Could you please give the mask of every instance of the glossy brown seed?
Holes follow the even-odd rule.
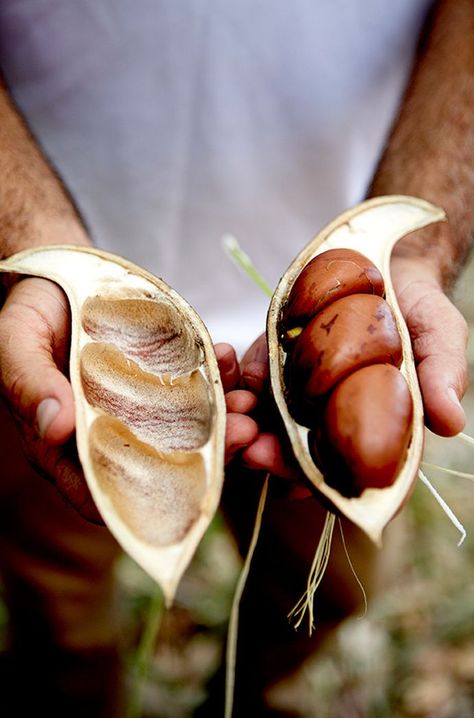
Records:
[[[326,407],[323,426],[314,433],[312,440],[317,443],[312,448],[322,467],[326,482],[347,496],[358,496],[366,488],[383,488],[391,485],[404,462],[410,441],[413,404],[408,385],[401,372],[391,365],[378,364],[363,368],[352,374],[338,385],[331,394]]]
[[[387,302],[382,297],[360,294],[356,294],[336,301],[327,307],[314,317],[297,339],[292,354],[288,356],[290,389],[304,395],[306,400],[314,400],[328,392],[339,381],[351,373],[364,366],[377,363],[388,363],[398,367],[402,360],[402,345],[393,313]]]
[[[360,253],[350,249],[330,249],[316,256],[306,265],[298,276],[290,292],[283,316],[283,325],[286,330],[296,326],[304,326],[317,313],[329,304],[345,296],[356,293],[371,294],[383,296],[384,292],[384,280],[379,270],[370,260]]]

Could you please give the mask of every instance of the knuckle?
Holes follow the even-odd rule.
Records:
[[[458,309],[454,307],[455,313],[453,317],[453,321],[454,327],[457,331],[463,342],[464,346],[467,346],[469,335],[469,326],[465,318]]]
[[[469,381],[468,376],[467,361],[460,361],[453,367],[455,380],[455,385],[459,392],[460,397],[464,396],[468,388]]]
[[[14,342],[10,333],[5,331],[0,320],[0,393],[7,401],[14,413],[22,419],[31,419],[31,413],[28,409],[26,399],[30,378],[32,363],[25,361],[20,350],[16,349],[16,342]]]
[[[6,371],[2,371],[2,385],[0,389],[15,413],[17,415],[24,419],[31,420],[31,413],[25,405],[24,399],[28,380],[27,372],[20,367],[12,367]]]
[[[25,370],[20,367],[11,367],[10,369],[4,372],[3,381],[5,391],[8,395],[11,401],[16,404],[21,404],[25,383],[27,379],[25,372]]]
[[[412,341],[415,355],[419,361],[431,354],[445,352],[454,355],[464,355],[468,340],[469,332],[469,327],[463,315],[442,291],[433,291],[420,299],[418,303],[412,307],[405,317]]]

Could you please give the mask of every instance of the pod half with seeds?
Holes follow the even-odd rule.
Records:
[[[296,457],[307,478],[334,507],[366,532],[373,541],[380,543],[383,529],[404,503],[416,479],[423,448],[423,410],[409,334],[397,302],[390,275],[390,257],[393,246],[404,235],[445,218],[442,210],[418,198],[402,196],[387,196],[366,201],[345,212],[319,233],[292,263],[278,284],[269,307],[267,326],[271,387]],[[344,486],[345,475],[353,482],[349,487]],[[368,409],[370,401],[373,408],[373,417]]]

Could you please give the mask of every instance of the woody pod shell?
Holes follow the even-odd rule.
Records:
[[[390,195],[367,200],[344,212],[322,230],[298,255],[282,277],[273,295],[267,315],[267,338],[272,392],[287,432],[295,457],[307,479],[332,505],[335,509],[362,529],[376,544],[380,544],[384,528],[401,507],[410,493],[417,477],[422,454],[424,433],[423,408],[409,333],[397,302],[390,275],[390,258],[393,247],[404,235],[446,218],[443,210],[421,199],[407,196]],[[295,280],[311,259],[326,250],[340,248],[352,249],[364,255],[373,262],[382,274],[385,282],[385,298],[394,313],[402,343],[403,359],[400,369],[408,384],[413,401],[412,435],[406,458],[392,485],[382,489],[366,488],[360,496],[347,498],[326,483],[323,475],[315,465],[308,447],[308,428],[298,423],[289,412],[287,398],[284,369],[287,356],[280,334],[284,309]]]
[[[203,322],[189,304],[162,280],[120,257],[90,248],[66,246],[44,246],[15,254],[0,263],[0,271],[47,278],[57,283],[66,292],[71,310],[70,378],[75,401],[76,441],[83,472],[95,503],[105,523],[125,551],[160,584],[168,604],[172,601],[179,581],[218,506],[222,487],[224,458],[225,401],[213,345]]]

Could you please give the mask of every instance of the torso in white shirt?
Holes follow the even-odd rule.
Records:
[[[215,341],[230,340],[241,350],[263,330],[268,299],[232,266],[220,247],[221,235],[232,232],[273,286],[294,256],[333,215],[362,199],[393,120],[413,62],[417,38],[431,0],[292,0],[181,1],[171,0],[2,0],[0,7],[0,60],[14,95],[38,139],[73,194],[98,245],[132,259],[169,282],[193,304],[207,324]]]

